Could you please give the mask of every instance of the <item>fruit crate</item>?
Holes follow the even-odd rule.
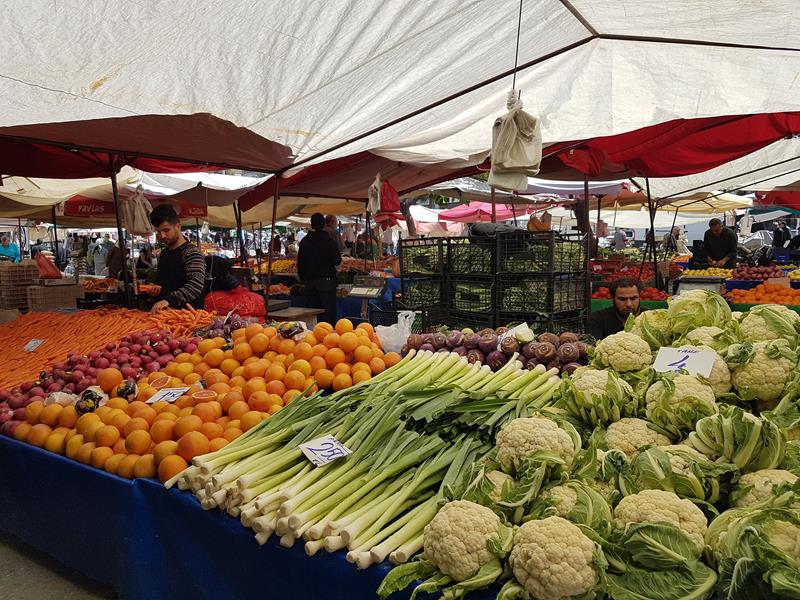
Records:
[[[430,239],[423,238],[421,239],[408,239],[400,240],[399,249],[399,259],[401,276],[410,274],[419,275],[441,275],[444,271],[446,257],[443,239],[439,238]]]
[[[498,277],[498,309],[503,317],[507,314],[549,314],[582,309],[586,308],[586,275],[525,274],[527,275],[502,275]]]
[[[84,291],[82,286],[78,285],[73,285],[69,286],[27,286],[27,301],[29,310],[33,311],[42,310],[48,310],[63,307],[75,307],[77,300],[84,298]]]
[[[469,313],[494,313],[496,309],[495,293],[496,281],[494,277],[461,275],[457,276],[451,275],[448,279],[448,307],[454,311]]]
[[[586,234],[560,234],[556,232],[539,233],[515,232],[515,233],[498,235],[498,272],[507,274],[516,273],[577,273],[586,271],[587,239]]]
[[[496,238],[479,238],[459,237],[447,239],[447,270],[449,274],[494,274],[496,270]]]
[[[496,315],[487,313],[464,312],[455,310],[450,310],[445,318],[443,318],[443,324],[452,329],[459,329],[470,328],[477,332],[484,328],[495,328],[498,324],[496,320]]]
[[[405,309],[423,309],[444,306],[445,302],[443,287],[444,283],[441,278],[433,277],[403,277],[401,280],[401,294],[400,305]]]
[[[588,315],[588,311],[584,310],[553,314],[551,315],[509,314],[501,317],[498,324],[511,327],[526,322],[531,329],[537,334],[547,332],[558,334],[566,332],[572,332],[578,334],[585,333]]]

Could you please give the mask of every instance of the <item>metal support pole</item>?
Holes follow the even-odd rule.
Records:
[[[260,278],[261,264],[261,254],[256,243],[255,223],[251,223],[251,229],[253,237],[254,252],[256,256],[257,272]],[[260,285],[260,280],[258,281],[259,285]]]
[[[492,185],[491,190],[491,203],[492,207],[491,222],[496,224],[496,196],[495,189]]]
[[[18,218],[18,229],[19,245],[20,257],[22,257],[23,253],[24,242],[22,230],[21,218]]]
[[[654,274],[655,284],[658,289],[662,288],[660,275],[658,271],[658,260],[656,248],[656,240],[654,223],[656,211],[650,192],[649,177],[645,177],[650,222],[651,240],[648,244],[652,244],[652,254]]]
[[[598,257],[600,256],[599,240],[599,236],[601,216],[601,196],[597,195],[597,215],[595,231],[595,256]],[[585,192],[588,188],[588,179],[585,178]],[[587,198],[587,204],[588,202],[588,196]]]
[[[113,162],[113,158],[109,154],[109,166],[115,212],[116,227],[118,236],[117,244],[122,256],[122,271],[123,283],[125,287],[125,300],[127,308],[131,306],[131,289],[128,283],[128,276],[127,263],[125,259],[125,249],[123,233],[120,216],[121,215],[120,208],[117,179],[116,173]]]
[[[234,204],[234,211],[236,219],[237,233],[239,243],[240,257],[240,263],[242,266],[246,266],[246,250],[243,236],[241,212],[238,201],[238,199]]]
[[[591,230],[589,216],[589,194],[588,177],[584,176],[584,205],[582,208],[584,212],[585,220],[587,227],[585,247],[584,269],[585,277],[585,305],[590,311],[591,303],[591,280],[589,254],[591,239]]]
[[[197,216],[195,220],[196,222],[197,243],[199,249],[201,245],[200,240],[200,232],[199,219]]]
[[[56,266],[60,269],[60,262],[58,246],[57,227],[56,214],[56,210],[54,205],[52,209],[53,234],[54,244],[54,261]]]
[[[273,261],[272,244],[275,233],[277,214],[277,204],[279,199],[280,189],[280,173],[274,174],[275,180],[275,185],[273,197],[273,203],[271,223],[271,234],[269,239],[268,252],[268,267],[266,293],[267,300],[266,302],[267,316],[269,316],[269,303],[268,301],[272,278],[272,267]]]

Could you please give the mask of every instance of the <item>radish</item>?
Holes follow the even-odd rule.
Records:
[[[162,340],[163,336],[159,333],[154,333],[149,336],[150,342],[154,344],[159,342]]]
[[[43,391],[42,387],[36,386],[29,390],[29,394],[31,397],[36,396],[44,396],[45,394],[44,389]]]
[[[14,419],[18,421],[24,421],[26,418],[25,412],[26,412],[24,407],[14,409],[13,414]]]
[[[163,367],[170,363],[172,361],[174,357],[170,354],[160,355],[156,362],[156,364],[157,364]]]
[[[126,379],[135,378],[139,370],[129,365],[121,367],[121,373]]]
[[[78,382],[76,389],[79,393],[82,392],[89,387],[92,383],[88,378],[84,378]]]
[[[88,353],[88,358],[91,360],[97,360],[100,356],[100,352],[96,351],[95,351]]]
[[[158,352],[152,350],[148,352],[148,355],[151,359],[156,360],[159,356]]]
[[[180,342],[176,339],[172,339],[167,342],[170,351],[174,351],[180,348]]]
[[[5,402],[10,397],[10,393],[6,390],[0,390],[0,401]]]
[[[160,366],[158,362],[154,361],[153,361],[145,365],[145,370],[148,372],[156,372],[156,371],[160,370]]]
[[[114,359],[112,352],[108,351],[107,351],[102,354],[102,357],[110,362]]]
[[[99,371],[99,369],[95,367],[90,367],[86,370],[86,374],[90,377],[96,377]]]
[[[107,351],[111,351],[115,349],[116,348],[116,344],[113,342],[108,342],[105,347]]]
[[[107,368],[110,364],[110,360],[104,357],[102,357],[96,360],[95,363],[95,367],[98,369],[102,369]]]
[[[44,401],[44,393],[41,395],[33,395],[29,397],[28,402],[29,403],[31,403],[37,401]]]
[[[155,347],[155,351],[160,355],[165,355],[170,353],[172,349],[171,349],[169,345],[164,343],[160,343]]]
[[[63,387],[63,391],[67,393],[74,394],[76,389],[75,384],[71,382],[69,383],[68,383]]]
[[[63,387],[62,383],[56,382],[50,384],[47,388],[47,392],[48,394],[61,391]]]
[[[185,346],[184,351],[191,354],[197,351],[197,345],[193,343],[189,343]]]
[[[74,370],[76,371],[73,371],[70,377],[70,381],[74,383],[77,383],[82,380],[85,376],[83,372],[79,370]]]
[[[13,396],[8,399],[8,404],[11,409],[17,409],[25,407],[25,398],[22,396]]]
[[[142,347],[139,343],[135,343],[130,346],[130,352],[133,354],[138,354],[142,351]]]
[[[31,382],[25,382],[20,385],[20,389],[23,393],[27,392],[33,387],[33,383]]]

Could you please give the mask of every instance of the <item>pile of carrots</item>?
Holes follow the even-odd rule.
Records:
[[[741,289],[733,289],[727,295],[734,304],[778,304],[790,306],[800,306],[800,289],[795,289],[777,284],[763,283],[749,290]]]
[[[137,310],[100,308],[100,309],[69,314],[56,312],[29,312],[6,324],[0,325],[0,346],[3,350],[0,360],[0,389],[8,389],[27,381],[37,380],[40,372],[56,362],[63,361],[70,352],[81,355],[100,349],[110,342],[117,342],[121,337],[147,329],[168,330],[177,336],[192,335],[198,329],[206,326],[215,318],[215,313],[202,310],[188,309],[184,310],[168,309],[153,315]],[[33,339],[45,340],[34,350],[26,353],[24,346]]]

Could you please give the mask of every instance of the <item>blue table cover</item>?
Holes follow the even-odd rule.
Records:
[[[165,489],[157,480],[127,480],[0,435],[0,528],[74,569],[115,589],[122,600],[191,599],[344,600],[377,599],[375,591],[391,565],[387,562],[359,571],[345,560],[344,551],[306,556],[301,542],[290,549],[281,547],[275,535],[263,546],[259,546],[250,530],[218,510],[204,511],[190,493]],[[486,600],[495,596],[493,591],[470,593],[471,600]],[[409,591],[391,597],[408,599]]]

